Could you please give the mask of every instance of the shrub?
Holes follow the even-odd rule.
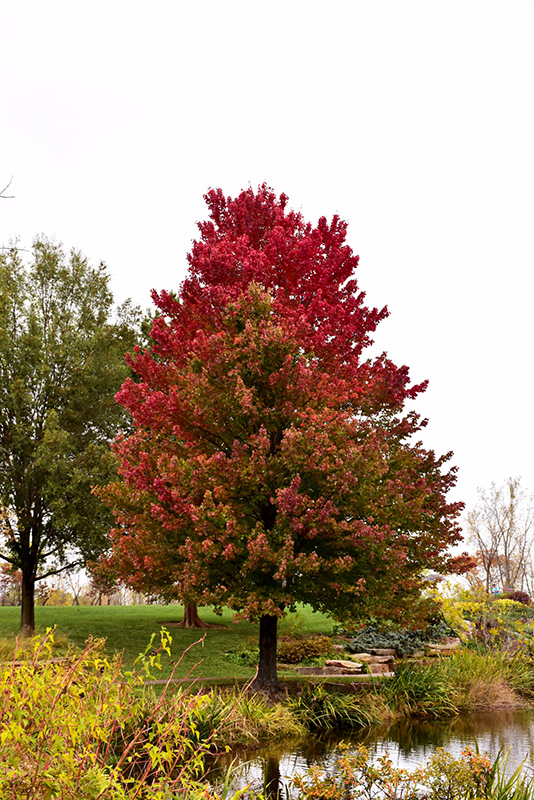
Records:
[[[33,639],[33,654],[23,659],[16,653],[14,662],[0,666],[0,712],[3,724],[0,736],[0,797],[33,800],[72,799],[81,800],[121,800],[170,797],[172,792],[180,791],[201,774],[203,755],[209,747],[211,734],[203,739],[198,733],[197,723],[207,698],[180,692],[168,699],[166,689],[160,698],[146,691],[142,673],[122,673],[118,659],[108,660],[101,641],[89,641],[82,653],[68,655],[61,664],[51,659],[53,635]],[[152,650],[151,643],[142,658],[145,677],[159,663],[159,654]],[[162,629],[160,647],[169,652],[170,636]]]
[[[350,653],[364,652],[379,648],[388,648],[395,649],[399,657],[410,655],[416,651],[424,648],[426,643],[438,641],[445,636],[455,635],[454,631],[443,621],[436,621],[428,626],[425,630],[380,630],[374,626],[370,626],[352,635],[350,641],[346,643],[345,648]]]
[[[521,603],[508,599],[498,599],[479,601],[461,601],[455,604],[457,613],[470,623],[472,639],[485,647],[493,649],[505,649],[513,651],[518,648],[531,645],[533,640],[534,618],[534,609]]]
[[[532,600],[531,596],[527,593],[519,590],[511,592],[505,593],[502,596],[503,599],[507,599],[527,605],[532,605]]]
[[[306,636],[284,635],[279,638],[277,650],[277,658],[280,662],[290,664],[297,664],[309,659],[314,659],[333,655],[334,652],[332,640],[326,636],[318,635]]]
[[[411,771],[394,767],[387,753],[375,762],[366,747],[360,746],[351,753],[344,745],[331,773],[313,766],[304,776],[296,775],[291,782],[298,791],[298,800],[359,800],[377,798],[388,800],[479,800],[534,800],[534,778],[522,778],[520,766],[512,775],[507,774],[507,758],[499,754],[492,764],[488,755],[466,749],[458,759],[438,748],[425,767]]]

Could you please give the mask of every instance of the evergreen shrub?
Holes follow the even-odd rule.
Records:
[[[369,626],[353,634],[344,634],[350,637],[344,648],[350,653],[368,652],[374,649],[380,649],[384,648],[395,649],[398,657],[408,656],[419,650],[423,649],[427,643],[439,641],[443,636],[456,636],[454,632],[445,621],[440,620],[431,624],[424,630],[411,630],[380,629],[374,626]]]

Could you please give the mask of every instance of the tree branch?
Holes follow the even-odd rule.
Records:
[[[43,580],[49,577],[60,574],[62,572],[73,569],[81,565],[83,563],[81,560],[74,562],[57,569],[51,570],[45,574],[36,576],[36,581]]]
[[[13,176],[11,176],[11,178],[6,186],[0,192],[0,198],[5,199],[14,199],[14,196],[9,196],[4,194],[4,192],[8,189],[12,182],[13,178]]]
[[[7,562],[8,563],[12,564],[14,566],[18,566],[16,562],[18,560],[17,559],[10,557],[7,556],[2,553],[0,553],[0,559]]]

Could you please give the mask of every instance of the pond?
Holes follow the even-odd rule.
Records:
[[[236,758],[233,786],[237,788],[251,783],[257,791],[265,784],[271,787],[273,796],[278,782],[282,790],[281,796],[285,798],[285,789],[291,776],[297,773],[303,774],[313,763],[331,769],[336,759],[336,748],[340,741],[354,745],[365,744],[374,760],[387,752],[395,766],[413,769],[425,763],[439,746],[457,756],[467,747],[474,749],[476,741],[481,752],[487,751],[493,757],[501,750],[510,752],[508,766],[513,769],[525,760],[524,771],[534,775],[534,710],[523,710],[504,710],[460,716],[446,721],[423,721],[368,728],[359,732],[340,735],[327,734],[296,741],[290,741],[251,751],[238,751],[218,758],[216,770],[219,775],[224,775],[232,760]]]

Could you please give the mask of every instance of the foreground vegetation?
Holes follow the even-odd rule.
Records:
[[[500,688],[510,698],[531,697],[534,691],[534,671],[528,657],[465,651],[430,665],[401,667],[393,679],[357,694],[337,694],[320,685],[307,684],[300,693],[271,703],[265,696],[230,690],[203,690],[169,682],[158,696],[145,682],[157,674],[162,655],[171,656],[171,637],[164,628],[158,641],[152,641],[133,670],[124,667],[117,656],[107,656],[102,641],[91,639],[83,649],[58,659],[52,634],[32,640],[0,669],[0,798],[43,800],[75,798],[79,800],[114,800],[230,797],[228,788],[209,787],[203,779],[206,755],[237,744],[250,745],[289,736],[304,736],[311,730],[359,728],[386,719],[414,716],[440,717],[478,708]],[[411,774],[393,768],[386,759],[373,766],[364,747],[353,753],[341,753],[336,775],[325,775],[315,769],[293,781],[293,790],[298,798],[372,798],[379,789],[385,797],[408,800],[419,797],[424,788],[427,798],[498,798],[502,800],[534,798],[534,787],[521,782],[519,772],[507,789],[501,761],[491,764],[485,756],[467,751],[458,761],[439,751],[424,770]]]
[[[204,608],[201,616],[216,627],[208,629],[204,641],[195,645],[204,632],[171,626],[183,617],[180,606],[38,608],[40,624],[60,621],[61,629],[22,643],[14,654],[9,632],[16,628],[16,608],[0,610],[0,661],[0,798],[103,800],[172,800],[178,798],[215,800],[257,795],[209,786],[204,779],[207,755],[237,746],[254,747],[264,742],[308,735],[311,731],[348,730],[406,718],[445,718],[460,713],[530,702],[534,696],[534,663],[530,641],[531,614],[504,600],[480,606],[455,604],[455,613],[468,615],[472,629],[467,645],[451,657],[422,662],[400,661],[391,680],[370,682],[358,688],[325,686],[321,679],[286,675],[286,693],[274,698],[247,692],[246,687],[222,686],[226,677],[250,679],[254,671],[254,628],[248,623],[235,623],[228,611],[220,619]],[[314,769],[292,780],[292,796],[300,800],[386,797],[394,800],[486,798],[490,800],[534,800],[534,786],[517,774],[506,778],[503,757],[491,763],[485,755],[466,751],[459,760],[439,750],[425,768],[412,773],[396,769],[385,758],[374,765],[364,747],[341,753],[333,775]],[[285,622],[281,646],[285,659],[309,657],[332,646],[330,620],[303,607]],[[163,621],[169,625],[148,647],[149,633]],[[209,680],[194,684],[184,679],[197,663],[195,674]],[[408,636],[403,645],[407,655],[415,645]],[[162,676],[173,679],[154,687],[150,683]],[[385,630],[380,636],[400,637]]]

